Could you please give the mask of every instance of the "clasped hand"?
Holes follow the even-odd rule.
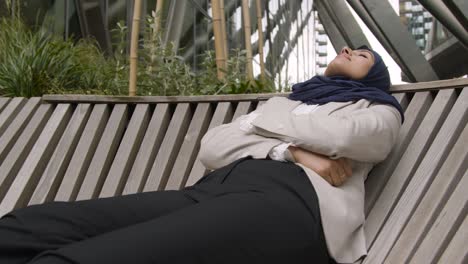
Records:
[[[308,151],[294,146],[289,146],[288,150],[289,149],[296,161],[313,170],[333,186],[337,187],[343,184],[352,174],[352,170],[351,165],[349,160],[345,158],[341,158],[334,160],[326,156]]]

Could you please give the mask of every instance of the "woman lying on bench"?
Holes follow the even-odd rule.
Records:
[[[324,76],[316,76],[302,83],[295,84],[289,97],[273,97],[250,114],[241,116],[232,122],[210,129],[201,140],[200,160],[209,169],[213,170],[193,185],[180,190],[154,191],[114,197],[68,202],[55,201],[14,210],[0,218],[0,263],[56,264],[61,263],[86,264],[97,263],[101,264],[224,263],[352,263],[366,255],[366,243],[363,228],[364,216],[364,182],[373,165],[385,159],[394,144],[403,119],[402,108],[388,92],[390,81],[387,69],[378,53],[364,46],[354,50],[345,47],[328,66]]]

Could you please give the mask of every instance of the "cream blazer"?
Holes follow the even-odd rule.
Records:
[[[201,141],[200,152],[200,160],[205,167],[212,170],[222,167],[240,158],[250,155],[258,159],[267,157],[271,149],[285,142],[290,142],[301,148],[328,156],[333,159],[345,157],[351,160],[353,175],[341,186],[335,188],[312,170],[297,162],[295,164],[303,168],[317,192],[321,214],[321,218],[329,254],[339,263],[354,263],[367,254],[365,237],[363,226],[365,220],[364,205],[364,182],[369,172],[375,164],[385,159],[390,152],[397,138],[401,124],[401,117],[397,109],[389,105],[374,103],[364,99],[354,102],[331,102],[323,105],[315,111],[301,115],[295,115],[291,112],[303,102],[290,100],[285,97],[273,97],[253,112],[260,114],[250,123],[255,127],[248,132],[240,130],[240,123],[244,116],[239,117],[231,123],[221,125],[208,130]]]

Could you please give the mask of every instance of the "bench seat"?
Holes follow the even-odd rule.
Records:
[[[252,111],[271,96],[287,96],[287,93],[269,94],[203,96],[148,97],[56,95],[28,98],[0,98],[0,216],[16,208],[52,201],[70,201],[122,195],[157,190],[176,190],[192,184],[208,172],[198,160],[199,142],[207,129],[226,123]],[[397,142],[387,159],[372,170],[366,182],[366,235],[369,252],[363,263],[466,263],[468,259],[467,235],[468,137],[468,80],[463,78],[451,80],[393,86],[391,91],[404,108],[406,117]]]

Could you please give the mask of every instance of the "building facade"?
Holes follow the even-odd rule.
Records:
[[[416,44],[423,53],[425,52],[428,42],[431,29],[433,25],[433,18],[431,14],[426,10],[425,10],[421,4],[414,0],[400,0],[400,17],[403,24],[406,25],[408,30],[415,39]]]

